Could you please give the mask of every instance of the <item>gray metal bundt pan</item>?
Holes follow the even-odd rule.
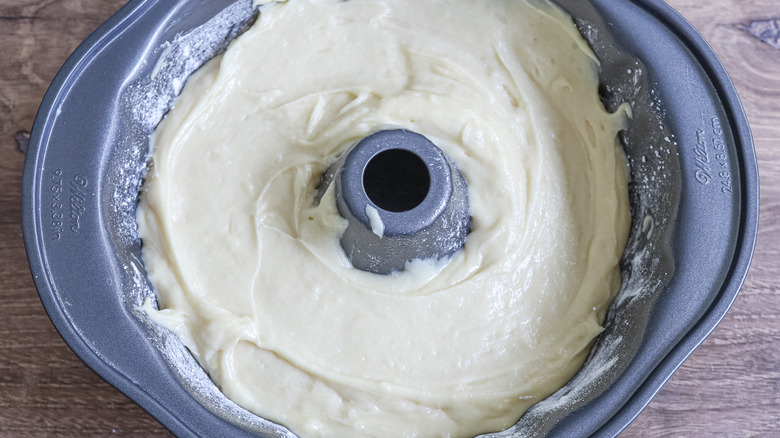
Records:
[[[177,338],[149,322],[137,308],[145,298],[154,296],[142,263],[135,223],[137,195],[144,172],[149,136],[190,74],[222,49],[252,21],[255,13],[249,0],[184,0],[177,2],[132,0],[94,33],[73,54],[51,84],[37,115],[25,164],[23,209],[25,238],[31,269],[43,304],[64,340],[85,363],[179,436],[293,436],[285,429],[252,415],[224,398]],[[608,109],[625,100],[631,101],[635,117],[622,138],[631,166],[632,232],[622,263],[624,286],[609,311],[606,326],[581,372],[561,390],[529,411],[513,429],[492,436],[612,436],[624,429],[727,312],[747,274],[757,232],[759,190],[756,159],[747,121],[735,91],[721,63],[696,31],[665,3],[655,0],[561,0],[602,61],[601,94]]]

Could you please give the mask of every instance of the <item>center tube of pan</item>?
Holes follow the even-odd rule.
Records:
[[[340,214],[350,222],[341,240],[341,245],[355,268],[379,274],[387,274],[404,269],[406,264],[417,259],[440,259],[450,257],[465,245],[470,226],[470,215],[466,181],[452,161],[435,145],[424,136],[410,131],[400,129],[379,131],[364,138],[347,151],[335,165],[333,177],[337,206]]]

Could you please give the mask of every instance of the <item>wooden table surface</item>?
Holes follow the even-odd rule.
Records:
[[[21,182],[24,157],[17,144],[31,128],[35,112],[50,81],[75,46],[122,5],[124,0],[0,0],[0,437],[51,436],[166,436],[171,434],[144,411],[92,372],[70,351],[51,324],[37,296],[26,259],[21,226]],[[756,252],[748,279],[732,309],[708,340],[695,352],[626,431],[623,436],[780,436],[780,206],[780,19],[780,0],[672,0],[668,1],[701,32],[721,58],[734,80],[751,123],[761,172],[761,222]]]

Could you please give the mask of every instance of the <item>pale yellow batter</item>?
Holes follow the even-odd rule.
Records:
[[[145,264],[158,294],[159,311],[145,305],[152,318],[179,335],[224,393],[238,404],[305,437],[466,437],[510,427],[532,405],[562,386],[580,368],[620,282],[618,262],[625,243],[630,220],[625,159],[615,136],[625,123],[626,109],[609,115],[597,95],[597,61],[567,15],[547,4],[522,0],[292,0],[264,5],[257,24],[193,76],[155,135],[152,163],[137,214]],[[453,159],[467,180],[474,227],[463,250],[446,263],[415,262],[403,272],[384,277],[351,268],[338,240],[346,225],[336,210],[332,188],[317,207],[313,201],[320,176],[346,147],[381,126],[401,127],[425,135]]]

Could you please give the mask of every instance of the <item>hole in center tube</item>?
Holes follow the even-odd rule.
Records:
[[[375,155],[368,163],[363,174],[363,185],[366,195],[378,207],[389,212],[404,212],[409,211],[420,205],[427,195],[430,187],[430,175],[425,162],[415,153],[401,149],[390,149]]]

